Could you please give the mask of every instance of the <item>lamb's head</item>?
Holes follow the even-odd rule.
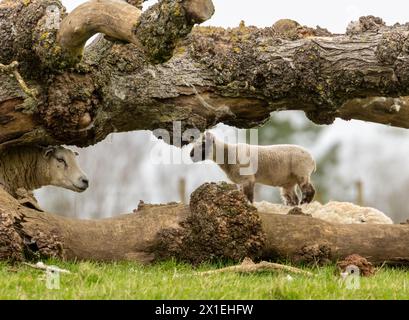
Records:
[[[78,192],[84,192],[89,186],[89,181],[86,175],[80,168],[76,158],[79,154],[69,149],[59,146],[57,147],[48,147],[43,150],[43,155],[45,159],[50,181],[49,184]]]
[[[190,158],[191,158],[193,162],[197,162],[204,161],[210,159],[211,159],[212,155],[215,138],[213,134],[209,132],[204,133],[206,134],[201,135],[201,136],[193,145],[193,147],[190,153]]]

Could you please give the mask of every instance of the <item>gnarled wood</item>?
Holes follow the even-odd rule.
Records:
[[[102,33],[114,39],[121,40],[135,44],[139,44],[133,30],[141,14],[140,10],[134,6],[120,0],[93,0],[84,3],[72,11],[62,22],[57,35],[57,41],[60,45],[62,49],[67,51],[70,55],[79,61],[82,57],[84,48],[86,43],[91,37],[97,33]]]
[[[187,36],[190,32],[195,23],[201,23],[209,19],[214,14],[214,7],[211,0],[183,0],[179,1],[163,0],[143,13],[136,7],[121,0],[91,0],[76,8],[63,19],[57,34],[56,42],[64,53],[63,57],[68,61],[68,65],[79,62],[82,58],[85,45],[88,39],[97,33],[105,34],[108,38],[135,44],[143,48],[150,61],[158,63],[164,62],[170,59],[179,40]]]

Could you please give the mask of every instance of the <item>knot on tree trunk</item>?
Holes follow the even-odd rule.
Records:
[[[217,184],[213,183],[206,183],[197,189],[191,196],[190,207],[191,214],[181,223],[180,228],[162,230],[159,234],[154,248],[158,259],[164,259],[172,257],[195,264],[220,259],[228,259],[239,261],[246,257],[258,258],[265,243],[265,234],[262,229],[261,221],[256,210],[247,200],[244,194],[237,189],[236,185],[224,183]]]
[[[47,103],[39,107],[39,114],[43,124],[56,139],[68,141],[81,145],[81,140],[92,134],[92,127],[94,119],[96,106],[99,102],[96,91],[96,87],[91,78],[85,75],[81,75],[73,73],[66,73],[53,78],[53,82],[50,86],[49,90]],[[67,84],[72,84],[68,89]]]

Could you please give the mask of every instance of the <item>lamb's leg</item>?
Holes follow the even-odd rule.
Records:
[[[254,199],[254,191],[255,183],[256,182],[250,181],[243,184],[242,183],[242,188],[243,192],[251,203],[253,203]]]
[[[290,187],[285,187],[281,188],[281,193],[282,199],[284,204],[288,206],[296,206],[299,204],[299,200],[298,196],[296,192],[296,187],[295,185]]]
[[[315,195],[315,189],[311,182],[307,182],[303,184],[300,184],[299,186],[300,188],[302,193],[302,197],[301,204],[309,203],[312,202],[313,199]]]

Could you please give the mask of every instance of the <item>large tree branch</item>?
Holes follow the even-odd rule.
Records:
[[[113,130],[155,129],[160,128],[171,129],[173,120],[180,120],[184,128],[196,127],[203,130],[221,121],[241,127],[251,127],[264,122],[272,111],[283,110],[304,110],[309,118],[318,123],[330,123],[337,117],[348,119],[353,118],[405,127],[409,127],[409,119],[406,115],[405,98],[397,100],[393,98],[408,94],[405,68],[408,56],[402,51],[394,62],[387,64],[378,58],[385,49],[384,42],[390,33],[406,33],[406,28],[400,27],[350,36],[319,37],[312,35],[305,37],[301,35],[295,40],[278,39],[274,28],[262,29],[241,27],[229,31],[211,28],[197,28],[189,38],[177,49],[174,58],[166,64],[154,66],[144,64],[141,54],[135,47],[110,44],[101,39],[92,46],[85,62],[91,64],[96,52],[106,51],[97,69],[92,67],[91,78],[101,85],[97,112],[95,116],[94,142],[102,139]],[[393,107],[397,101],[401,107]],[[390,55],[396,55],[391,48]],[[385,96],[389,99],[377,99]]]
[[[409,122],[405,95],[409,95],[409,52],[407,48],[408,31],[405,26],[386,27],[379,19],[371,17],[363,18],[343,35],[331,35],[327,30],[302,27],[290,20],[279,21],[271,28],[240,27],[227,30],[220,28],[196,28],[193,33],[177,46],[178,41],[187,35],[194,22],[199,22],[212,14],[213,8],[210,1],[162,1],[142,14],[132,30],[140,45],[117,42],[100,37],[86,50],[83,61],[73,69],[57,73],[42,67],[54,59],[44,59],[54,52],[47,42],[31,43],[42,63],[38,64],[40,70],[34,77],[25,64],[31,60],[23,55],[24,49],[16,52],[5,37],[3,48],[13,48],[1,51],[1,57],[20,58],[21,72],[31,86],[40,90],[37,106],[28,110],[20,108],[26,112],[10,118],[10,101],[25,101],[27,97],[18,88],[10,95],[10,88],[16,87],[16,79],[4,77],[0,90],[0,112],[3,117],[3,125],[0,135],[0,146],[22,143],[62,143],[86,146],[102,140],[111,132],[147,129],[172,129],[173,121],[181,121],[182,128],[196,128],[203,130],[221,122],[241,127],[251,127],[261,124],[268,119],[271,112],[282,110],[302,110],[316,123],[329,124],[336,118],[365,120],[408,128]],[[5,2],[0,9],[6,17],[17,9]],[[45,1],[35,0],[24,10],[43,8]],[[165,63],[153,66],[150,61],[161,62],[173,55],[173,59]],[[27,49],[27,37],[17,43]],[[36,24],[44,25],[40,14]],[[66,68],[69,63],[62,63],[58,70]],[[26,18],[20,9],[18,17]],[[180,11],[174,9],[176,5],[182,6]]]

